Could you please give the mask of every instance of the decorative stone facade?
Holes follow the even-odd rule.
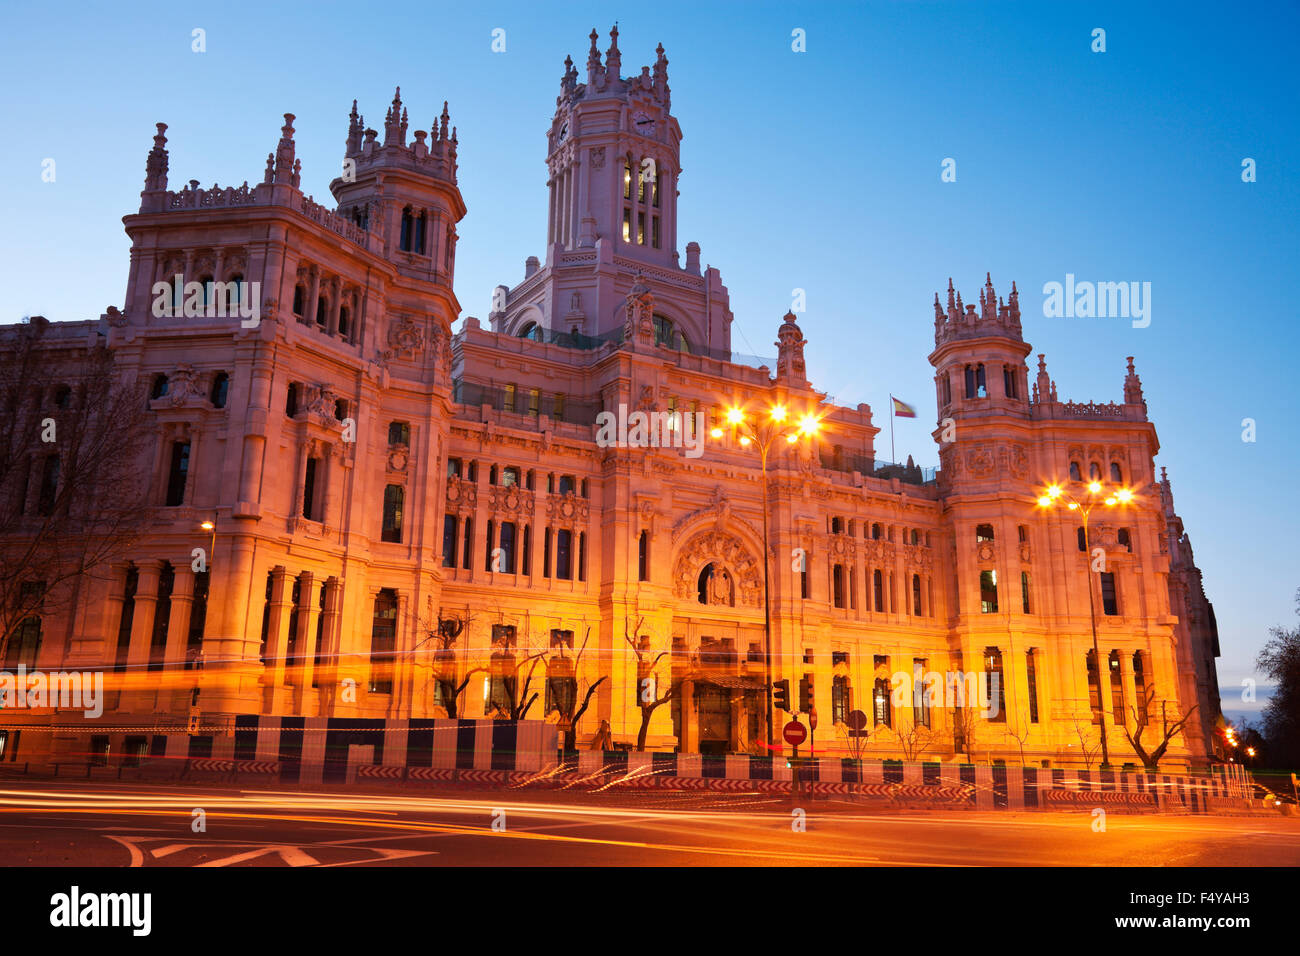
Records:
[[[547,140],[550,210],[544,261],[531,257],[518,285],[498,287],[488,329],[473,317],[453,336],[456,226],[467,211],[456,182],[458,140],[447,110],[411,143],[400,90],[388,108],[381,141],[353,106],[333,211],[301,194],[290,113],[259,185],[169,191],[165,125],[158,125],[139,212],[124,220],[133,244],[124,305],[95,321],[57,325],[46,346],[68,359],[95,340],[114,351],[118,376],[142,386],[165,375],[148,473],[157,505],[147,531],[118,565],[98,569],[65,619],[43,619],[42,667],[103,668],[127,655],[106,726],[183,725],[196,688],[204,721],[232,727],[238,715],[409,719],[447,715],[449,687],[461,717],[490,714],[510,663],[538,655],[531,717],[557,718],[570,674],[579,692],[603,677],[577,730],[578,746],[589,746],[605,721],[617,746],[636,742],[647,674],[656,693],[676,692],[649,720],[649,748],[761,752],[765,728],[764,560],[768,562],[773,678],[813,675],[819,751],[849,754],[846,712],[862,708],[872,719],[867,755],[903,757],[908,724],[929,720],[928,756],[1081,765],[1079,727],[1090,733],[1088,587],[1103,600],[1069,519],[1034,507],[1043,485],[1095,467],[1136,492],[1134,507],[1096,521],[1092,538],[1111,555],[1118,604],[1097,619],[1103,656],[1118,661],[1101,697],[1114,762],[1135,761],[1119,730],[1144,683],[1181,710],[1199,702],[1200,714],[1169,751],[1168,763],[1205,762],[1216,709],[1213,624],[1167,480],[1155,481],[1156,436],[1130,359],[1123,404],[1060,402],[1041,355],[1031,396],[1017,292],[996,298],[990,279],[969,307],[949,283],[947,309],[935,299],[938,476],[875,460],[873,410],[832,405],[806,379],[803,334],[791,313],[778,325],[777,358],[757,367],[731,354],[728,290],[692,242],[679,262],[676,227],[682,129],[671,113],[666,58],[622,78],[616,30],[603,58],[593,30],[585,84],[569,59]],[[954,712],[878,705],[877,682],[901,671],[985,670],[996,659],[1006,680],[1003,718],[981,721],[970,748],[956,745]],[[599,447],[594,416],[620,407],[699,414],[725,432],[697,458],[676,447]],[[261,283],[260,321],[157,317],[152,286],[172,277]],[[767,466],[767,516],[758,454],[730,435],[721,411],[737,404],[758,415],[776,403],[821,417],[818,442],[778,443]],[[162,575],[172,582],[165,667],[145,668]],[[201,521],[216,522],[202,625],[195,628],[191,550],[209,543]],[[186,442],[190,464],[180,505],[164,505],[170,448]],[[32,712],[8,719],[75,726],[75,714]],[[229,377],[220,407],[211,400],[217,375]],[[995,600],[981,592],[983,573],[996,573]]]

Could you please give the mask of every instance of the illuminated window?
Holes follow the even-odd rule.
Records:
[[[998,609],[997,578],[995,570],[984,570],[980,574],[981,613],[996,613]]]

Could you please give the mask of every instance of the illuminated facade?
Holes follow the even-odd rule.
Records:
[[[1078,763],[1104,719],[1114,764],[1137,761],[1118,727],[1149,688],[1180,711],[1201,704],[1166,762],[1204,762],[1216,710],[1213,621],[1167,485],[1153,473],[1158,442],[1130,359],[1120,404],[1061,402],[1041,356],[1031,383],[1015,286],[1004,303],[987,281],[976,305],[936,298],[933,353],[939,414],[937,476],[875,460],[873,410],[830,405],[805,377],[803,336],[793,314],[779,324],[775,370],[733,357],[727,287],[691,241],[679,259],[676,218],[681,130],[671,111],[666,56],[623,78],[616,29],[603,57],[593,30],[584,81],[568,60],[547,142],[550,203],[545,260],[529,258],[521,283],[497,288],[488,322],[469,317],[454,335],[456,225],[467,212],[457,184],[457,137],[446,113],[412,140],[399,90],[379,132],[352,111],[333,211],[301,194],[291,114],[257,186],[169,189],[163,125],[150,152],[140,212],[125,219],[133,243],[125,304],[94,322],[51,325],[45,347],[71,361],[88,340],[105,342],[150,411],[152,520],[117,565],[96,570],[66,614],[42,618],[38,667],[117,670],[104,723],[115,728],[184,725],[196,692],[203,721],[232,724],[237,715],[403,719],[508,713],[564,721],[599,679],[574,735],[577,746],[635,746],[646,700],[670,699],[650,712],[645,746],[694,752],[761,752],[766,728],[763,471],[723,414],[736,405],[758,422],[776,405],[820,417],[818,437],[777,443],[767,467],[772,678],[812,676],[819,750],[849,754],[848,713],[868,714],[867,756]],[[895,673],[999,672],[999,714],[971,722],[950,707],[889,700]],[[667,412],[690,439],[694,412],[723,434],[703,449],[598,443],[598,414]],[[1067,513],[1035,507],[1044,485],[1099,479],[1135,491],[1131,508],[1096,511],[1087,543]],[[159,316],[157,285],[179,275],[234,307],[257,299],[257,319]],[[1103,685],[1090,694],[1089,587],[1095,600]],[[28,712],[8,722],[76,724],[75,714]],[[1105,571],[1089,570],[1094,546],[1105,549]],[[196,547],[211,564],[196,572]]]

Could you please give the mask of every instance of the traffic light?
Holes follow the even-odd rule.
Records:
[[[788,679],[782,679],[773,682],[773,703],[776,708],[783,711],[789,711],[789,683]]]
[[[804,676],[800,679],[799,686],[799,711],[802,713],[809,713],[813,708],[814,697],[813,676],[809,674]]]

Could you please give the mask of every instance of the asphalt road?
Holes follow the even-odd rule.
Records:
[[[888,865],[994,866],[1215,866],[1300,865],[1300,817],[1106,815],[1104,832],[1090,812],[1032,812],[881,811],[842,801],[816,801],[795,813],[788,798],[759,795],[529,791],[380,794],[349,791],[284,791],[44,782],[0,783],[0,866],[435,866],[560,865],[767,866]],[[195,831],[196,810],[202,810],[203,831]]]

